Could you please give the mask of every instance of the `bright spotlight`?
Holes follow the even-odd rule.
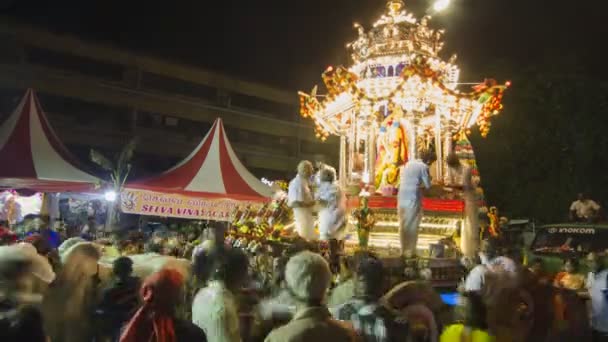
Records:
[[[110,191],[105,192],[104,196],[105,200],[109,202],[113,202],[115,201],[117,197],[117,193],[114,191],[110,190]]]
[[[433,6],[433,8],[436,12],[440,12],[448,8],[450,4],[450,0],[436,0]]]

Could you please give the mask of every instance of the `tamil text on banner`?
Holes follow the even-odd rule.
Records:
[[[237,201],[229,199],[209,199],[192,197],[176,194],[168,194],[144,190],[130,189],[125,189],[121,194],[121,206],[122,212],[134,214],[184,218],[221,221],[231,221],[235,209],[237,205],[242,204],[242,201]]]

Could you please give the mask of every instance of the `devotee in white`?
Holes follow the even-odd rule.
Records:
[[[461,235],[461,251],[464,256],[470,257],[474,256],[478,248],[479,228],[479,224],[478,220],[479,214],[478,207],[475,198],[475,185],[472,179],[472,168],[468,165],[463,165],[458,157],[454,154],[450,154],[446,160],[449,167],[449,172],[451,183],[450,185],[461,190],[465,204],[465,220]]]
[[[518,271],[517,266],[513,260],[505,256],[496,256],[496,248],[486,241],[482,245],[478,255],[480,259],[481,263],[473,268],[466,277],[464,287],[466,292],[475,291],[480,291],[484,287],[486,280],[486,275],[490,272],[501,275],[501,279],[503,282],[515,279]],[[509,284],[501,284],[505,286]]]
[[[428,165],[431,161],[432,157],[430,153],[425,151],[421,154],[423,159],[417,159],[408,161],[401,171],[401,177],[398,195],[398,207],[401,251],[404,256],[409,257],[415,255],[418,236],[418,229],[422,215],[422,187],[429,189],[431,185]]]
[[[592,252],[587,258],[588,263],[591,270],[588,275],[586,285],[591,301],[591,324],[595,340],[602,341],[608,338],[608,269],[605,269],[603,264],[599,257]]]
[[[319,227],[320,239],[326,241],[330,239],[335,239],[340,240],[343,238],[346,225],[345,219],[346,209],[346,197],[335,180],[335,170],[330,167],[326,166],[320,171],[319,180],[319,185],[315,198],[320,202],[321,206],[319,213]]]
[[[192,306],[192,322],[204,331],[209,342],[242,342],[239,323],[238,303],[236,296],[237,291],[245,284],[247,277],[248,258],[239,248],[226,251],[220,259],[215,261],[216,265],[208,285],[200,290],[195,297]]]
[[[288,206],[293,209],[296,230],[300,237],[309,240],[313,240],[317,239],[314,229],[313,207],[315,203],[310,186],[309,181],[313,173],[313,165],[308,161],[302,161],[298,166],[298,173],[294,179],[293,178],[289,184],[288,191]]]
[[[601,207],[594,201],[590,199],[584,194],[580,193],[577,200],[572,203],[570,207],[570,212],[571,220],[576,221],[590,221],[595,219]]]

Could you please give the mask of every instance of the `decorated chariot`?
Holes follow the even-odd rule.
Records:
[[[419,20],[406,10],[402,0],[388,0],[385,12],[367,32],[359,23],[354,25],[358,32],[356,40],[347,44],[354,62],[348,67],[329,67],[322,75],[326,93],[321,95],[316,85],[310,93],[299,92],[301,115],[314,121],[317,138],[323,141],[333,134],[340,137],[339,183],[349,195],[351,233],[346,242],[346,251],[360,246],[372,249],[389,261],[393,258],[400,268],[404,266],[399,251],[397,200],[396,196],[400,179],[399,170],[408,160],[417,158],[422,150],[431,150],[437,159],[430,167],[433,186],[423,200],[424,215],[420,227],[417,249],[423,268],[431,270],[433,280],[439,283],[451,284],[460,277],[458,263],[460,234],[465,218],[465,203],[462,192],[455,185],[445,158],[450,154],[456,154],[462,163],[471,165],[476,184],[480,182],[472,146],[468,138],[472,126],[477,125],[483,138],[488,134],[491,124],[490,119],[500,112],[502,96],[509,83],[500,84],[490,78],[475,84],[470,91],[459,90],[459,72],[454,55],[444,61],[439,55],[443,46],[443,30],[432,28],[428,14]],[[236,212],[236,234],[259,235],[255,240],[272,240],[287,236],[285,228],[290,222],[289,211],[284,201],[276,201],[256,211],[248,209]],[[285,222],[278,226],[258,222],[269,222],[268,218],[276,215]],[[477,197],[483,209],[483,191],[477,186]],[[362,202],[360,193],[370,193]]]

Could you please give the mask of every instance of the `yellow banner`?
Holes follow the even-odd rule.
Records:
[[[176,194],[168,194],[151,191],[134,189],[124,189],[121,194],[121,210],[125,213],[155,216],[184,218],[204,220],[225,221],[232,221],[234,210],[237,205],[242,205],[244,201],[239,201],[228,199],[205,199]]]

